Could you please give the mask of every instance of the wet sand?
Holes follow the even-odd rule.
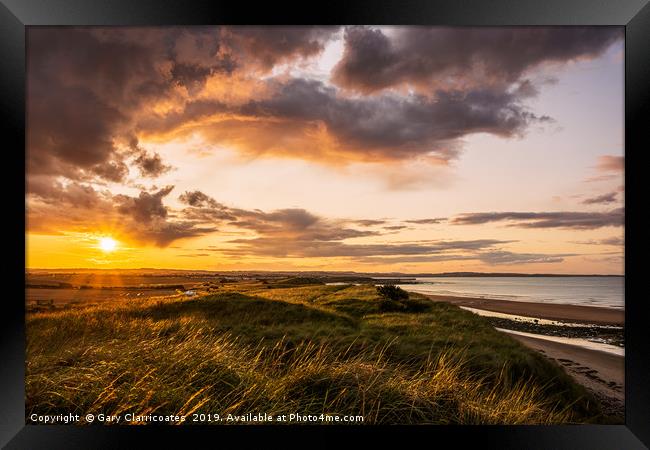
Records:
[[[565,371],[594,394],[600,401],[606,413],[620,418],[624,418],[624,356],[584,348],[578,346],[509,333],[507,334],[527,346],[543,354],[563,367]]]
[[[426,295],[433,300],[447,302],[452,304],[490,311],[536,318],[568,322],[620,326],[624,326],[624,311],[619,309],[587,306],[554,304],[548,303],[521,302],[481,298],[461,297],[456,297],[440,295]]]

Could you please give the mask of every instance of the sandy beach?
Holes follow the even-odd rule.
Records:
[[[430,299],[447,302],[457,305],[490,311],[536,318],[567,322],[622,326],[624,325],[624,311],[618,309],[599,307],[527,302],[520,302],[481,298],[444,296],[440,295],[427,295]]]
[[[624,356],[618,355],[561,342],[555,342],[542,337],[538,338],[529,335],[523,336],[517,332],[506,330],[499,330],[507,333],[523,344],[541,353],[558,364],[571,376],[595,395],[599,400],[608,414],[622,419],[624,414]],[[432,300],[448,302],[460,306],[495,312],[556,321],[603,325],[624,326],[624,311],[610,308],[542,303],[508,301],[504,300],[428,295]]]
[[[623,418],[624,410],[624,357],[600,351],[588,349],[573,345],[509,333],[515,339],[527,346],[540,352],[563,367],[565,371],[594,394],[598,398],[608,414]]]

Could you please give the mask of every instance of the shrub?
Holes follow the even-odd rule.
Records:
[[[397,286],[393,285],[382,285],[377,287],[377,291],[379,295],[388,300],[396,301],[403,300],[407,300],[409,297],[409,293]]]
[[[402,303],[396,301],[384,299],[379,305],[380,312],[406,312],[407,306]]]

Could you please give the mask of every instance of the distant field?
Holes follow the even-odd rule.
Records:
[[[97,302],[127,300],[141,297],[168,296],[176,294],[176,290],[159,289],[161,290],[121,290],[117,289],[113,290],[89,289],[36,289],[26,288],[26,299],[27,305],[41,300],[42,301],[52,300],[55,305],[61,305],[71,303],[90,303]]]
[[[303,285],[322,284],[320,280],[312,278],[296,277],[270,276],[266,279],[247,279],[233,275],[227,276],[196,274],[198,275],[152,274],[130,274],[91,272],[73,273],[54,273],[29,274],[27,278],[26,297],[26,304],[31,307],[37,304],[51,301],[54,308],[72,304],[130,300],[144,298],[176,295],[187,290],[206,292],[214,291],[225,284],[236,282],[238,287],[245,288],[250,284],[261,283],[275,287],[288,287]]]
[[[256,413],[281,414],[362,414],[366,423],[494,424],[607,422],[596,400],[566,375],[561,368],[493,328],[480,317],[449,304],[435,302],[417,294],[400,301],[381,299],[373,285],[325,285],[316,279],[248,280],[206,287],[195,297],[178,296],[161,299],[137,299],[27,314],[26,414],[103,414],[179,414],[210,413],[219,415]]]
[[[61,283],[66,283],[75,286],[110,287],[122,287],[126,286],[133,287],[144,287],[154,285],[177,285],[181,284],[194,285],[206,282],[220,281],[221,277],[209,276],[198,276],[194,277],[188,276],[160,275],[124,275],[93,273],[65,274],[54,273],[47,275],[32,275],[27,277],[27,284],[40,285],[57,285]]]
[[[201,275],[192,276],[188,275],[158,274],[138,275],[92,272],[90,273],[43,273],[31,274],[27,275],[26,303],[29,307],[33,307],[38,303],[51,302],[55,308],[73,304],[133,300],[133,299],[176,295],[183,291],[207,287],[212,283],[216,285],[229,279],[221,277]]]

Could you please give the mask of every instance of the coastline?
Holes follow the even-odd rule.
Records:
[[[592,393],[600,402],[606,414],[617,420],[624,420],[624,356],[565,342],[544,339],[544,336],[587,337],[590,332],[602,335],[604,327],[619,327],[621,341],[616,343],[622,347],[622,341],[624,322],[624,311],[611,308],[527,302],[520,302],[482,298],[470,298],[423,294],[433,300],[450,303],[462,307],[531,318],[534,322],[519,322],[515,320],[493,317],[485,317],[500,331],[507,334],[524,345],[542,354],[560,366],[568,374]],[[545,325],[534,323],[543,320],[557,321],[557,325]],[[592,325],[585,327],[570,326],[571,323]]]
[[[435,301],[444,301],[455,305],[496,312],[521,316],[565,322],[613,326],[624,326],[625,311],[611,308],[577,305],[570,305],[546,303],[526,302],[470,297],[457,297],[442,295],[427,294],[421,293]]]
[[[625,372],[624,365],[624,356],[603,352],[565,343],[556,342],[538,338],[513,333],[503,330],[508,335],[530,348],[539,352],[562,367],[565,371],[594,395],[600,402],[606,414],[620,420],[624,419],[625,400],[624,395],[624,376]]]

